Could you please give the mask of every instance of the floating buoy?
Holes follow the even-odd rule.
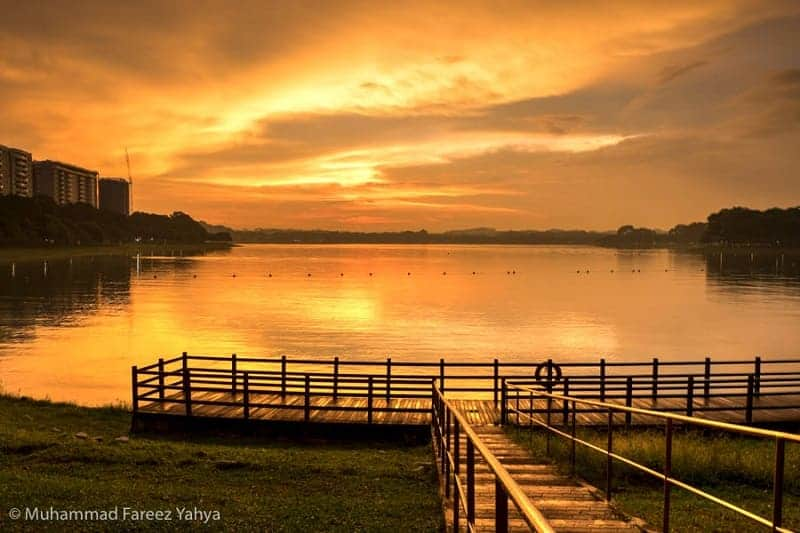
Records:
[[[236,276],[235,272],[234,274],[233,272],[232,277],[235,278]]]
[[[308,272],[307,277],[311,277],[311,273],[309,273]]]
[[[632,269],[631,272],[634,273],[637,271],[634,269]]]
[[[157,279],[157,275],[153,275],[153,279]]]
[[[197,275],[195,274],[194,273],[193,278],[197,278]]]
[[[370,271],[369,276],[373,276],[373,273],[371,272]]]
[[[411,274],[411,272],[409,272],[408,271],[407,276],[410,276]]]
[[[591,271],[587,269],[585,272],[587,274],[591,273],[589,272]]]
[[[642,271],[639,269],[637,269],[637,273],[640,273]]]
[[[610,273],[614,273],[614,269],[610,269]]]
[[[340,277],[343,277],[345,275],[342,273],[340,273]]]
[[[668,272],[668,269],[663,270],[666,272]]]
[[[272,274],[270,273],[268,273],[268,277],[271,278],[272,276]]]
[[[580,270],[576,270],[576,273],[580,274],[582,272]]]
[[[512,270],[512,275],[515,275],[516,273],[516,271],[514,270]]]
[[[474,271],[473,270],[472,275],[476,275],[476,272]]]
[[[443,270],[442,275],[446,275],[447,274],[445,270],[444,272]]]

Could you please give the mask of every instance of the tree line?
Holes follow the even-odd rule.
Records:
[[[86,203],[57,205],[52,198],[45,196],[30,198],[15,196],[1,196],[0,201],[0,246],[90,245],[99,244],[115,244],[139,242],[199,243],[211,240],[230,240],[230,235],[223,233],[210,233],[200,224],[183,211],[167,215],[136,212],[128,216],[105,210],[97,209]]]

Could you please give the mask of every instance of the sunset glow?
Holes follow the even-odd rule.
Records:
[[[520,228],[577,227],[608,230],[624,223],[663,227],[698,219],[723,206],[745,203],[756,208],[797,203],[797,159],[792,148],[800,142],[798,115],[800,7],[795,1],[680,2],[597,4],[509,2],[501,9],[479,2],[437,3],[220,3],[201,10],[191,3],[110,5],[100,2],[6,7],[0,39],[0,142],[30,150],[36,159],[59,159],[97,170],[104,176],[126,176],[125,148],[131,153],[135,209],[157,212],[186,211],[199,219],[240,228],[277,227],[377,230],[421,229],[436,230],[480,226]]]

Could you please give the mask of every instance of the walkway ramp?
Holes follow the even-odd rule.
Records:
[[[468,423],[475,436],[501,464],[534,506],[548,522],[552,530],[568,532],[638,532],[642,530],[637,524],[620,515],[592,487],[559,472],[556,467],[543,458],[536,458],[525,448],[515,442],[499,425],[469,421]],[[460,432],[452,424],[456,423],[455,414],[445,419],[450,421],[451,426],[446,439],[433,438],[443,490],[447,531],[454,531],[454,497],[456,490],[453,481],[446,487],[445,482],[452,473],[454,464],[442,465],[443,458],[459,456],[461,464],[457,469],[460,487],[468,487],[467,470],[464,464],[469,437],[462,427]],[[496,476],[483,456],[476,449],[474,459],[475,530],[481,532],[497,531]],[[512,502],[508,504],[508,532],[528,532],[532,529]],[[468,404],[447,401],[447,408],[455,409],[463,422],[468,415],[462,411]],[[458,531],[467,531],[461,501]],[[440,446],[449,441],[449,451],[443,454]],[[458,448],[455,441],[458,434]]]
[[[515,442],[497,425],[472,426],[481,439],[496,456],[555,530],[567,532],[637,532],[641,529],[622,518],[603,500],[597,498],[589,486],[578,482],[558,472],[555,466],[541,461],[536,461],[527,450]],[[478,455],[475,468],[476,486],[476,525],[479,531],[494,531],[495,524],[494,509],[494,477],[484,461]],[[527,532],[531,531],[512,504],[509,508],[509,531]],[[466,437],[461,436],[462,450],[466,445]],[[462,473],[464,484],[467,476]],[[452,530],[452,521],[449,525]]]

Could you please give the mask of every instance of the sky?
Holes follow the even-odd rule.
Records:
[[[222,1],[52,2],[0,0],[0,143],[32,151],[34,159],[56,159],[95,169],[105,176],[126,176],[125,148],[130,154],[134,186],[134,209],[162,213],[183,210],[198,219],[239,228],[314,228],[360,230],[439,230],[487,226],[505,229],[583,228],[605,230],[628,224],[660,228],[703,219],[711,212],[737,204],[759,208],[800,205],[800,1],[760,1],[476,2]]]

